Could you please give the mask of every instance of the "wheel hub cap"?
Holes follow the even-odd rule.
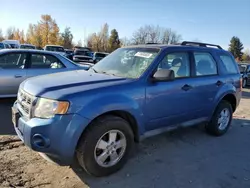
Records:
[[[218,121],[219,129],[222,130],[226,129],[229,123],[230,119],[230,113],[228,109],[226,108],[222,110],[218,119]]]
[[[94,155],[96,161],[100,166],[105,167],[109,167],[113,166],[119,162],[119,161],[123,156],[125,152],[126,148],[126,140],[125,136],[121,131],[117,130],[110,130],[101,136],[101,137],[98,141],[95,148]]]

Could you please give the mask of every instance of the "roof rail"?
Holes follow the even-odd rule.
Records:
[[[188,41],[184,41],[180,44],[183,45],[197,45],[203,47],[213,46],[219,48],[217,49],[222,49],[222,47],[218,45],[205,43],[196,42]]]
[[[147,42],[149,43],[145,43],[148,44],[161,44],[159,43]]]

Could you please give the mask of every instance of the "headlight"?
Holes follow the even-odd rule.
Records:
[[[34,111],[34,117],[44,118],[47,119],[51,118],[56,114],[66,114],[68,110],[69,106],[69,102],[65,101],[59,101],[48,99],[43,98],[39,98],[35,106]]]

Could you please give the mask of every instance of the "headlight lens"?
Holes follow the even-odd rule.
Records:
[[[66,114],[68,110],[69,106],[69,102],[65,101],[59,101],[48,99],[43,98],[39,98],[36,104],[34,111],[34,117],[36,117],[48,119],[54,117],[55,114]]]

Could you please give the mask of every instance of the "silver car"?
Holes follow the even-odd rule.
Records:
[[[21,82],[30,77],[46,74],[81,69],[86,69],[86,67],[76,64],[65,57],[57,53],[46,51],[37,50],[19,49],[6,50],[0,50],[0,98],[12,97],[16,97],[19,86]]]

